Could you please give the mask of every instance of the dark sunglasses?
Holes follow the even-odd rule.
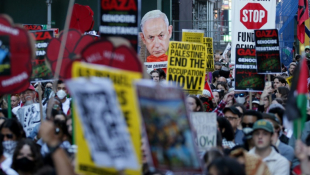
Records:
[[[246,95],[243,93],[239,93],[241,94],[234,94],[234,96],[236,99],[239,95],[239,97],[244,97]]]
[[[0,134],[1,138],[5,138],[5,137],[9,139],[13,139],[13,134]]]
[[[243,123],[242,121],[242,128],[250,127],[251,129],[253,127],[254,123]]]

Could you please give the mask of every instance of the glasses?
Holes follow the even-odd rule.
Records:
[[[230,121],[238,119],[236,118],[238,117],[225,116],[226,119]]]
[[[13,134],[0,134],[1,138],[5,138],[6,137],[8,139],[13,139]]]
[[[251,129],[254,125],[254,123],[242,123],[242,128],[250,127]]]
[[[243,93],[239,93],[241,94],[234,94],[234,96],[236,99],[239,95],[239,97],[244,97],[246,95]]]

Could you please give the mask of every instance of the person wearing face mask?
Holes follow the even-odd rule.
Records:
[[[246,96],[245,92],[236,92],[235,91],[234,96],[236,103],[244,105],[244,104],[246,100]]]
[[[62,80],[58,80],[57,85],[57,89],[56,96],[61,100],[63,112],[67,115],[71,112],[69,112],[70,110],[70,105],[71,99],[67,97],[68,92],[64,82]]]
[[[244,133],[243,142],[243,148],[247,150],[248,151],[254,147],[254,143],[252,138],[253,126],[256,121],[262,119],[262,115],[260,112],[252,110],[246,110],[243,115],[241,122],[242,128],[242,132]]]
[[[4,156],[8,158],[11,158],[16,147],[18,141],[25,137],[25,135],[22,127],[19,122],[14,119],[8,119],[1,125],[0,130],[0,135],[2,140],[3,152]]]
[[[30,175],[35,174],[38,170],[39,168],[43,166],[43,161],[39,151],[36,146],[34,142],[28,139],[24,139],[20,141],[19,141],[14,152],[13,157],[12,168],[20,175]]]
[[[4,156],[3,151],[3,147],[1,143],[0,145],[0,174],[16,175],[18,175],[18,173],[14,170],[11,168],[12,160],[11,158],[7,157]]]
[[[51,89],[53,89],[53,85],[52,82],[48,82],[47,84],[46,82],[45,88],[43,94],[43,96],[42,105],[46,105],[48,101],[54,94],[53,90]]]
[[[28,137],[34,129],[40,125],[41,121],[40,110],[40,104],[38,103],[34,103],[35,95],[35,90],[33,86],[31,84],[30,87],[24,92],[24,96],[26,101],[25,105],[21,108],[20,108],[16,111],[12,110],[13,114],[14,112],[18,120],[21,124],[26,133],[27,138]],[[43,120],[45,117],[46,112],[43,112]],[[44,108],[43,111],[45,110]]]

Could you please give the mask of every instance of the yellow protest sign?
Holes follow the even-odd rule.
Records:
[[[289,76],[291,77],[286,78],[287,84],[288,82],[289,87],[291,87],[292,80],[293,76]]]
[[[201,94],[203,90],[205,81],[206,57],[206,53],[207,53],[205,45],[199,43],[179,42],[173,41],[169,43],[169,50],[167,72],[167,81],[174,81],[178,83],[185,91],[191,94]]]
[[[203,43],[204,31],[202,30],[197,30],[183,29],[182,32],[182,41],[185,42]]]
[[[142,77],[141,73],[129,71],[103,66],[96,65],[87,63],[82,63],[78,62],[73,64],[72,71],[72,78],[83,77],[89,77],[93,76],[98,77],[109,77],[114,84],[114,88],[117,94],[118,100],[127,124],[131,139],[132,140],[135,152],[140,165],[142,161],[141,148],[141,127],[140,114],[136,100],[136,94],[133,83],[134,80],[141,79]],[[89,147],[86,140],[83,135],[83,128],[79,117],[74,117],[75,135],[75,140],[78,150],[76,155],[77,163],[75,168],[77,173],[86,174],[97,175],[101,174],[110,175],[117,175],[118,173],[115,169],[97,166],[92,159]],[[127,175],[137,175],[141,174],[141,170],[126,170],[125,173]],[[77,116],[77,110],[74,110],[75,116]]]
[[[208,37],[204,37],[203,39],[203,43],[206,47],[207,51],[206,62],[206,70],[207,72],[211,72],[214,71],[214,65],[213,50],[213,38]]]

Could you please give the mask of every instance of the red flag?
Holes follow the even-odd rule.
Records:
[[[212,95],[212,91],[208,82],[206,82],[204,88],[204,90],[208,90],[210,93],[212,98],[214,98],[213,93]]]
[[[297,27],[297,36],[300,42],[303,43],[304,43],[305,39],[305,26],[304,22],[309,18],[308,1],[309,0],[299,0],[298,6],[298,10],[297,21],[298,22]]]

